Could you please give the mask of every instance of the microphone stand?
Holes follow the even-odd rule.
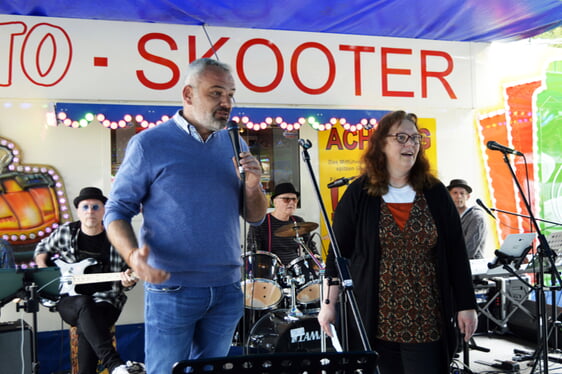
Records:
[[[503,151],[504,160],[507,165],[509,170],[521,196],[526,208],[533,226],[537,233],[539,241],[537,252],[539,256],[539,263],[538,284],[535,289],[537,306],[538,334],[539,346],[535,352],[536,358],[531,373],[534,373],[535,369],[539,363],[539,359],[542,359],[543,368],[545,373],[548,373],[548,330],[544,284],[544,266],[543,259],[547,257],[550,262],[550,269],[554,269],[553,274],[560,286],[562,282],[559,274],[556,270],[554,255],[546,238],[542,233],[536,219],[533,214],[529,203],[517,178],[512,166],[508,159],[507,152]],[[553,309],[556,310],[554,302]],[[553,314],[553,319],[557,314]]]
[[[23,281],[24,299],[19,301],[16,305],[16,311],[24,310],[26,312],[32,314],[32,324],[31,345],[31,373],[35,374],[39,373],[40,364],[38,360],[38,334],[37,329],[38,323],[37,314],[39,311],[39,303],[38,286],[32,274],[36,269],[32,269],[24,270],[24,274]],[[24,323],[22,319],[22,324]]]
[[[244,270],[242,276],[244,306],[244,308],[242,319],[241,334],[241,342],[243,349],[243,354],[248,356],[248,346],[246,343],[247,320],[246,315],[247,285],[248,276],[247,278],[247,256],[248,252],[247,249],[246,226],[247,228],[246,214],[245,173],[240,163],[239,153],[241,152],[240,145],[240,141],[238,132],[239,130],[237,122],[230,120],[227,129],[231,141],[241,183],[240,197],[242,206],[243,228],[243,234],[242,253]],[[252,294],[254,289],[254,285],[252,285]],[[252,296],[252,303],[253,301],[253,294]]]
[[[363,347],[365,351],[372,351],[363,322],[360,315],[356,299],[352,291],[353,286],[353,282],[349,274],[349,270],[346,263],[341,254],[336,238],[329,220],[328,215],[321,196],[320,190],[313,171],[310,161],[310,157],[308,150],[312,147],[310,140],[299,139],[299,145],[303,148],[302,157],[308,168],[309,172],[322,213],[333,249],[336,261],[335,262],[337,267],[340,280],[345,296],[344,300],[349,302],[361,339]],[[375,373],[380,373],[377,368]],[[343,318],[345,321],[346,317],[344,314]]]
[[[531,216],[503,210],[500,209],[490,208],[491,211],[512,215],[524,218],[531,218]],[[537,221],[539,221],[555,225],[560,226],[562,226],[562,223],[560,223],[543,219],[537,218],[533,218]]]
[[[243,276],[242,283],[244,285],[243,290],[244,308],[242,317],[241,338],[242,351],[244,355],[249,355],[249,348],[247,342],[248,336],[247,332],[249,332],[248,327],[249,322],[247,316],[246,310],[247,290],[248,283],[247,264],[248,259],[247,238],[245,233],[247,232],[246,209],[245,180],[245,174],[239,162],[239,157],[235,157],[238,163],[239,172],[241,181],[241,199],[243,220],[243,245],[242,243],[243,262],[244,270],[242,276]],[[252,288],[252,305],[253,303],[253,294],[255,286],[253,283]],[[255,312],[252,308],[251,312],[253,317]]]

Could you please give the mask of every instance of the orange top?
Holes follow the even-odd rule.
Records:
[[[394,219],[401,230],[403,230],[409,217],[410,212],[413,206],[413,202],[411,203],[386,203]]]

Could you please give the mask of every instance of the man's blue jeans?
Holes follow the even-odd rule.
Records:
[[[242,291],[239,281],[229,285],[217,287],[172,287],[145,283],[145,361],[147,374],[170,374],[174,363],[183,360],[227,356],[237,324],[243,313],[244,308]]]

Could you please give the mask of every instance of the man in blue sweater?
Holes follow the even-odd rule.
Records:
[[[246,177],[240,178],[228,132],[224,129],[232,109],[235,83],[229,66],[211,59],[199,59],[189,65],[182,93],[183,107],[171,120],[136,135],[129,142],[125,157],[116,177],[106,208],[105,223],[110,240],[137,275],[145,281],[145,360],[147,372],[151,374],[169,374],[174,363],[182,360],[226,356],[238,321],[243,313],[243,297],[240,284],[241,273],[240,214],[251,224],[260,224],[266,212],[267,201],[260,182],[261,168],[256,158],[251,155],[245,142],[241,142],[240,164]],[[142,209],[143,219],[139,245],[130,222]]]

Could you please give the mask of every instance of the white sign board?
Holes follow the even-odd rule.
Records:
[[[292,104],[390,108],[395,106],[407,107],[413,103],[442,108],[472,108],[470,43],[375,37],[235,28],[186,26],[176,25],[0,15],[0,98],[38,98],[54,100],[103,101],[179,102],[183,70],[190,61],[202,57],[217,58],[233,66],[238,87],[237,102],[250,105]]]

